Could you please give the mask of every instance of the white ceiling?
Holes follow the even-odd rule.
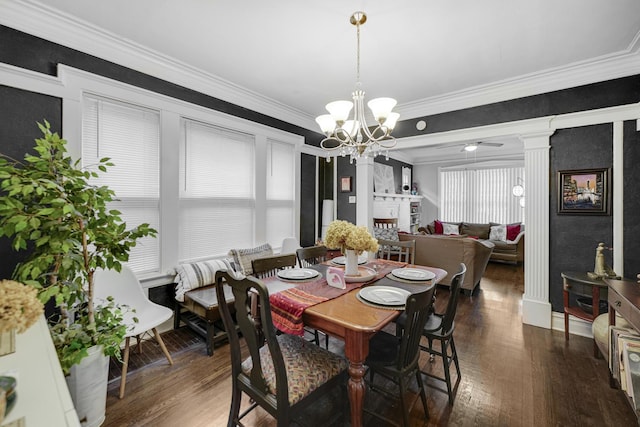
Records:
[[[167,68],[177,68],[184,74],[197,75],[200,80],[225,84],[229,91],[240,90],[248,101],[254,95],[274,107],[272,111],[261,111],[279,118],[289,119],[277,111],[286,110],[297,116],[293,122],[315,130],[313,117],[323,113],[326,102],[350,97],[356,78],[356,33],[348,18],[355,10],[364,10],[369,17],[361,32],[361,80],[368,99],[380,96],[391,96],[397,99],[401,120],[487,102],[491,102],[640,72],[640,0],[409,0],[393,1],[319,0],[315,1],[285,0],[222,1],[208,0],[45,0],[42,4],[29,0],[0,0],[0,23],[33,33],[83,51],[122,63],[121,53],[106,48],[84,33],[98,34],[102,40],[124,40],[128,43],[121,50],[136,49],[138,56],[151,55],[154,61],[122,64],[162,78],[169,76]],[[26,12],[10,14],[18,6],[35,11],[46,11],[52,22],[27,23]],[[233,96],[209,88],[209,94],[234,102]],[[170,61],[171,67],[163,67],[158,58]],[[616,61],[624,61],[624,66],[615,67]],[[250,103],[242,105],[260,111]],[[446,103],[453,98],[459,103]]]

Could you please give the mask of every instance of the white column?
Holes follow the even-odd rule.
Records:
[[[373,206],[374,198],[373,194],[374,176],[374,163],[373,158],[366,158],[362,157],[357,159],[356,168],[356,225],[361,226],[367,226],[372,232],[373,224]]]
[[[519,136],[524,143],[525,161],[525,262],[524,266],[525,288],[522,304],[523,323],[550,329],[552,317],[552,309],[549,299],[549,164],[549,138],[553,131],[538,132]]]
[[[624,126],[622,121],[613,122],[613,174],[612,178],[613,182],[613,262],[613,270],[619,275],[624,277],[624,194],[624,172],[623,149],[623,144]]]

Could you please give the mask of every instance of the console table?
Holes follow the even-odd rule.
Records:
[[[599,315],[599,303],[601,298],[606,300],[607,294],[607,285],[602,278],[593,279],[588,276],[586,272],[562,272],[563,284],[564,319],[565,333],[565,339],[569,340],[569,314],[586,321],[591,322]],[[592,313],[589,313],[579,307],[570,306],[570,294],[587,297],[591,297],[592,303]],[[594,357],[598,357],[598,347],[594,340]]]
[[[603,279],[609,288],[608,298],[609,308],[609,325],[615,325],[616,312],[620,315],[636,330],[640,332],[640,284],[632,280],[624,279]],[[610,372],[610,382],[612,386],[617,386],[613,378]],[[634,407],[632,400],[628,398],[633,409]]]

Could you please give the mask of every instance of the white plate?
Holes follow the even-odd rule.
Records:
[[[359,266],[358,271],[359,275],[355,276],[347,275],[344,276],[347,283],[362,282],[366,282],[373,279],[377,276],[377,272],[369,267],[363,266]]]
[[[334,258],[331,260],[334,264],[341,265],[345,265],[346,261],[346,257],[344,256],[341,256]],[[361,254],[358,258],[358,264],[364,264],[368,261],[367,256]]]
[[[412,294],[409,291],[399,288],[387,286],[374,286],[376,285],[363,288],[359,291],[359,296],[367,301],[380,305],[395,306],[405,305],[407,298]]]
[[[285,269],[277,271],[277,277],[288,280],[305,280],[313,278],[321,274],[317,271],[312,269],[297,268],[293,269]]]
[[[425,281],[430,280],[436,277],[435,273],[427,270],[412,268],[399,268],[393,270],[392,274],[396,277],[407,280],[420,281]]]

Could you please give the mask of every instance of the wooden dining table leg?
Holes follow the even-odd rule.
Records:
[[[351,414],[350,415],[352,427],[362,427],[363,418],[363,407],[366,385],[365,387],[364,376],[365,372],[364,363],[369,350],[369,336],[361,332],[351,331],[347,331],[345,338],[345,355],[349,362],[348,375],[349,373],[348,388],[348,392],[350,403]]]

